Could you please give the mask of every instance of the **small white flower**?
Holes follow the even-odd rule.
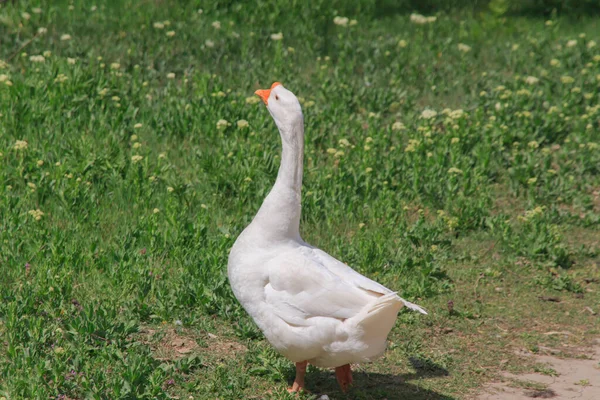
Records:
[[[160,22],[154,22],[153,25],[154,28],[157,29],[164,29],[165,26],[164,23]]]
[[[459,43],[458,46],[458,50],[462,52],[466,53],[470,51],[471,51],[471,46],[461,43]]]
[[[283,35],[282,32],[278,32],[280,33],[275,33],[270,35],[270,38],[275,41],[278,41],[283,39]]]
[[[76,63],[76,59],[74,58],[67,58],[67,63],[71,65],[74,65]]]
[[[212,27],[216,29],[220,29],[221,27],[221,25],[220,21],[215,21],[211,24],[212,26]]]
[[[410,17],[410,21],[417,24],[423,24],[432,23],[436,21],[437,17],[433,16],[427,17],[424,16],[419,14],[413,13]]]
[[[406,129],[405,125],[401,122],[394,122],[392,125],[391,129],[394,131],[402,130]]]
[[[31,16],[30,14],[26,12],[22,12],[21,15],[23,19],[28,20],[32,17]]]
[[[526,83],[530,85],[538,84],[539,80],[537,77],[532,76],[528,76],[525,80]]]
[[[170,37],[174,37],[176,33],[174,32],[176,31],[168,31],[166,34],[166,36]]]
[[[39,35],[42,35],[47,33],[47,28],[43,27],[39,27],[37,31]]]
[[[42,9],[38,7],[35,8],[34,9],[33,7],[32,12],[36,14],[40,14],[42,13]]]
[[[336,16],[333,20],[334,24],[341,26],[345,26],[344,27],[348,25],[349,19],[346,17]]]
[[[45,62],[45,57],[42,55],[33,55],[29,57],[30,61],[33,62],[41,63]]]
[[[437,116],[437,112],[433,110],[429,109],[426,109],[422,112],[421,117],[421,118],[426,119],[431,119],[436,117]]]
[[[569,40],[566,45],[566,47],[573,47],[577,45],[577,40]]]
[[[205,46],[211,48],[213,48],[215,44],[214,43],[212,40],[208,39],[205,42]]]
[[[242,119],[242,120],[237,121],[237,125],[239,129],[244,129],[249,127],[249,124],[247,120]]]
[[[231,125],[227,120],[221,119],[217,122],[216,126],[218,130],[224,130],[229,126]]]
[[[175,73],[171,73],[173,72],[169,73],[166,75],[167,79],[175,79]]]
[[[62,36],[61,34],[60,40],[63,41],[67,41],[72,39],[71,35],[67,34],[63,34]]]
[[[13,146],[14,149],[17,150],[22,150],[27,149],[28,145],[28,142],[24,140],[17,140]]]
[[[120,69],[121,66],[120,63],[111,63],[110,68],[116,70]]]
[[[247,97],[245,100],[246,104],[248,104],[252,105],[256,104],[260,102],[260,98],[257,96],[250,96],[252,97]]]

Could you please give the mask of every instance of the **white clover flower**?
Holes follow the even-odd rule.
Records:
[[[221,119],[216,123],[217,130],[225,130],[227,127],[231,125],[227,120]]]
[[[431,119],[436,117],[438,113],[435,111],[430,109],[426,109],[422,112],[421,117],[421,118],[426,119]]]
[[[28,148],[28,142],[24,140],[17,140],[13,146],[14,149],[17,150],[23,150]]]
[[[423,24],[432,23],[436,21],[437,17],[433,16],[427,17],[424,16],[419,14],[414,13],[410,15],[410,21],[417,24]]]
[[[174,32],[176,31],[168,31],[166,34],[166,36],[170,37],[174,37],[176,33]]]
[[[461,109],[458,109],[454,110],[449,113],[449,117],[452,119],[458,119],[464,116],[465,114],[463,110]]]
[[[42,55],[33,55],[29,57],[29,60],[32,62],[41,63],[45,62],[45,57]]]
[[[346,17],[336,16],[333,20],[334,24],[338,25],[339,26],[344,26],[344,27],[348,25],[349,19]]]
[[[37,210],[32,210],[28,211],[29,216],[30,215],[37,221],[41,220],[41,219],[44,215],[44,213],[39,209],[35,209]]]
[[[407,47],[408,44],[406,40],[403,39],[399,41],[398,44],[399,47],[403,48]]]
[[[275,41],[278,41],[283,39],[283,35],[282,32],[278,32],[280,33],[275,33],[270,35],[270,38]]]
[[[35,8],[34,9],[33,7],[32,12],[36,14],[40,14],[42,13],[42,9],[38,7]]]
[[[56,83],[60,83],[64,82],[68,80],[68,77],[64,74],[58,74],[54,81]]]
[[[565,75],[560,78],[561,82],[565,84],[570,84],[574,82],[574,78],[570,76]]]
[[[242,120],[237,121],[237,127],[240,129],[244,129],[249,127],[249,124],[247,120],[242,119]]]
[[[573,47],[577,45],[577,40],[569,40],[566,45],[568,47]]]
[[[392,130],[395,131],[402,130],[406,129],[405,125],[401,122],[394,122],[391,127]]]
[[[471,46],[461,43],[459,43],[457,47],[458,47],[458,50],[464,53],[471,51]]]
[[[46,34],[48,30],[46,29],[48,28],[43,27],[39,27],[37,31],[39,35],[41,35]]]
[[[72,39],[71,35],[69,34],[63,34],[62,36],[61,34],[60,40],[63,41],[67,41]]]
[[[221,25],[220,21],[215,21],[211,24],[212,26],[212,27],[216,29],[220,29],[221,27]]]
[[[164,29],[165,26],[164,23],[160,22],[154,22],[153,25],[154,28],[157,29]]]
[[[536,77],[532,76],[529,76],[525,78],[525,82],[530,85],[534,85],[538,83],[539,81],[540,80]]]
[[[30,14],[26,12],[22,12],[21,15],[22,18],[26,20],[28,20],[32,17],[31,16]]]
[[[143,159],[143,156],[139,155],[135,155],[131,157],[131,160],[133,164],[137,163]]]
[[[120,63],[111,63],[110,68],[116,70],[120,69],[121,66]]]
[[[67,63],[71,65],[74,65],[76,63],[76,59],[74,58],[67,58]]]
[[[256,104],[260,102],[260,98],[257,96],[250,96],[252,97],[247,97],[245,100],[246,104],[248,104],[252,105]]]
[[[205,42],[205,46],[211,48],[212,48],[216,45],[215,44],[212,40],[208,39]]]
[[[171,73],[169,73],[166,75],[167,79],[175,79],[175,73],[169,72]]]

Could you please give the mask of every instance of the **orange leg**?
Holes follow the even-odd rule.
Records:
[[[350,364],[348,364],[335,368],[336,377],[342,391],[346,392],[353,381],[352,376]]]
[[[288,392],[293,393],[299,392],[301,391],[305,391],[305,380],[304,380],[307,367],[309,361],[305,361],[301,362],[296,362],[296,376],[292,387],[288,388]]]

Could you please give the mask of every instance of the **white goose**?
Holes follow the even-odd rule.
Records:
[[[399,311],[403,306],[427,314],[422,308],[399,297],[396,293],[376,282],[365,277],[323,251],[304,242],[299,233],[304,142],[303,114],[298,98],[276,81],[269,90],[259,90],[255,92],[262,99],[279,129],[282,141],[281,163],[275,184],[250,225],[240,234],[231,250],[228,263],[228,275],[234,294],[262,331],[270,343],[282,354],[296,364],[296,378],[290,391],[297,392],[305,387],[304,377],[308,363],[325,368],[335,367],[337,380],[344,392],[352,382],[350,363],[367,362],[379,357],[385,350],[387,337],[394,324]]]

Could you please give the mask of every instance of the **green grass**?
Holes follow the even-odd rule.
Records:
[[[253,91],[279,80],[302,99],[307,127],[302,232],[305,239],[430,310],[428,317],[402,312],[384,359],[359,368],[349,399],[463,399],[503,370],[534,371],[535,363],[519,359],[514,349],[586,343],[600,333],[596,319],[585,307],[599,311],[600,136],[599,131],[600,44],[597,20],[498,18],[490,14],[438,14],[436,22],[415,25],[406,14],[377,19],[369,2],[312,4],[257,1],[253,3],[145,1],[122,0],[74,3],[22,1],[0,5],[0,299],[0,398],[114,399],[192,397],[197,399],[292,398],[285,389],[294,374],[291,364],[273,351],[233,296],[225,276],[228,252],[238,234],[248,224],[273,183],[279,163],[279,137],[266,109],[253,98]],[[313,392],[343,399],[330,372],[309,368],[308,387]],[[336,14],[350,17],[346,27],[332,23]],[[571,335],[543,335],[550,331],[571,331]],[[282,31],[282,40],[270,39]]]

